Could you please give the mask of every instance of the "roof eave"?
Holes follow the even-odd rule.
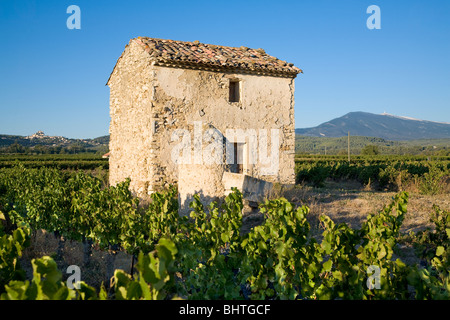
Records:
[[[205,64],[200,64],[192,62],[183,62],[163,61],[154,59],[154,65],[158,66],[167,67],[206,71],[215,72],[232,73],[249,74],[265,76],[283,77],[290,78],[294,78],[300,73],[304,73],[300,68],[299,71],[278,71],[258,69],[240,68],[231,67],[225,66],[217,66]]]

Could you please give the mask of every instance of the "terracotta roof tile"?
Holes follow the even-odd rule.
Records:
[[[190,42],[151,38],[145,37],[139,37],[131,40],[141,45],[145,51],[149,53],[152,60],[158,65],[176,66],[196,69],[196,68],[221,71],[239,72],[274,75],[281,76],[295,77],[298,73],[302,73],[302,70],[296,67],[291,63],[286,62],[269,55],[262,49],[253,49],[242,46],[238,48],[214,45],[201,43],[198,41]]]

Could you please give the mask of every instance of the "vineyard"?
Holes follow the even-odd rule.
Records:
[[[19,164],[29,168],[38,168],[42,167],[51,168],[56,168],[64,170],[93,170],[98,168],[107,169],[109,166],[108,159],[104,159],[97,155],[83,153],[85,154],[56,154],[32,155],[10,154],[6,154],[0,155],[0,168],[11,168]]]
[[[374,156],[370,157],[366,156],[353,157],[350,163],[345,157],[333,156],[304,156],[296,158],[296,183],[306,182],[310,183],[316,187],[323,187],[326,179],[343,180],[355,180],[365,185],[369,185],[379,190],[403,191],[409,188],[415,189],[424,194],[435,194],[449,192],[448,186],[450,183],[450,157],[435,157],[435,159],[423,156]]]
[[[295,206],[285,198],[271,199],[260,205],[260,211],[264,217],[263,223],[243,233],[243,201],[241,192],[235,190],[222,202],[204,206],[196,196],[189,217],[179,217],[176,187],[152,195],[152,203],[144,205],[128,191],[129,180],[115,186],[108,186],[100,179],[82,171],[68,171],[42,166],[35,168],[18,165],[0,168],[0,300],[79,299],[234,299],[306,299],[450,299],[450,213],[435,205],[430,213],[431,228],[415,233],[401,234],[400,229],[407,213],[409,194],[400,190],[382,210],[369,214],[360,227],[355,228],[343,223],[336,223],[326,215],[320,215],[321,235],[313,236],[307,219],[310,211],[307,206]],[[115,270],[111,282],[95,287],[82,281],[74,289],[68,286],[52,257],[46,256],[32,260],[33,278],[27,279],[20,263],[20,257],[29,245],[33,234],[42,228],[55,236],[78,241],[106,250],[113,248],[131,254],[136,262],[130,273],[123,270]],[[398,160],[388,163],[384,162],[354,163],[346,166],[343,161],[328,160],[322,163],[297,160],[297,179],[320,184],[312,178],[320,174],[313,170],[325,170],[328,177],[339,178],[348,177],[376,182],[382,187],[394,182],[385,171],[397,170],[397,175],[404,171],[413,179],[442,183],[448,175],[449,163],[419,161],[408,163]],[[396,257],[402,242],[412,244],[420,264],[408,264]]]

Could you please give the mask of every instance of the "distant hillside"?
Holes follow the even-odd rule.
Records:
[[[394,141],[405,140],[430,139],[435,139],[450,138],[450,123],[436,122],[395,116],[387,114],[375,114],[364,112],[351,112],[343,116],[329,121],[312,128],[303,128],[295,130],[296,134],[313,137],[340,137],[347,136],[348,132],[353,136],[376,137]]]
[[[109,145],[109,135],[105,135],[105,136],[98,137],[91,140],[90,141],[91,143],[98,144],[96,143],[103,145]]]
[[[70,152],[68,153],[91,152],[102,152],[108,149],[109,141],[109,136],[104,136],[92,139],[72,139],[59,136],[47,136],[43,131],[39,131],[29,136],[9,135],[0,135],[0,153],[24,153],[28,152],[49,153],[63,153]]]

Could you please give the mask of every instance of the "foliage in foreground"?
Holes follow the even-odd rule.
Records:
[[[338,225],[325,215],[321,217],[323,232],[319,240],[311,236],[307,217],[310,210],[305,206],[296,208],[284,198],[266,201],[260,208],[265,218],[264,223],[241,235],[242,219],[242,194],[235,189],[221,204],[214,202],[205,207],[195,195],[190,217],[179,217],[175,189],[153,195],[153,203],[145,209],[138,206],[138,200],[131,196],[126,182],[115,187],[103,188],[95,178],[80,174],[64,177],[58,171],[17,168],[17,172],[0,171],[4,179],[0,180],[0,207],[5,228],[1,231],[0,254],[0,299],[169,299],[178,297],[189,299],[449,299],[450,213],[437,208],[431,217],[436,229],[409,235],[427,266],[407,266],[399,259],[393,259],[400,236],[400,228],[407,210],[408,194],[402,191],[380,212],[369,215],[359,230],[342,223]],[[89,239],[105,248],[116,245],[138,256],[137,270],[138,274],[134,277],[121,270],[115,270],[111,287],[98,290],[82,282],[74,290],[62,281],[55,262],[49,257],[33,260],[33,280],[25,280],[17,262],[23,250],[29,242],[30,229],[42,228],[62,234],[69,239]]]

